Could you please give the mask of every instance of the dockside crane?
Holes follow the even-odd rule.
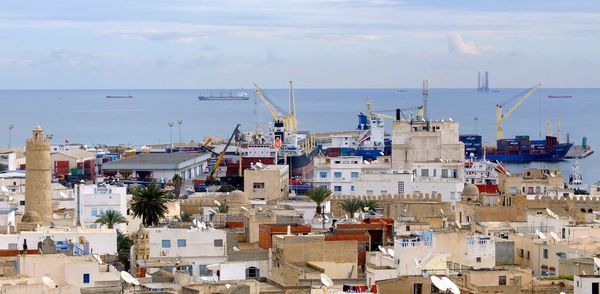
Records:
[[[262,89],[254,82],[255,92],[257,96],[258,96],[272,116],[273,120],[280,121],[284,123],[284,127],[286,131],[291,132],[297,132],[297,121],[295,111],[295,100],[293,94],[292,87],[292,83],[290,80],[289,110],[287,114],[284,114],[282,110],[275,104],[271,100],[267,98]]]
[[[531,88],[501,104],[496,105],[496,140],[503,139],[503,121],[509,118],[512,113],[517,109],[537,90],[542,86],[539,83]],[[515,99],[520,98],[515,105],[510,108],[506,113],[503,113],[503,106],[504,106]]]
[[[206,180],[207,184],[210,182],[216,182],[215,175],[223,159],[225,154],[233,139],[237,134],[239,131],[240,124],[237,124],[234,130],[224,148],[220,153],[214,166],[210,174],[208,175]]]

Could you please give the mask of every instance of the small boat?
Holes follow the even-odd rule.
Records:
[[[574,96],[570,95],[549,95],[548,98],[571,98]]]
[[[110,95],[108,96],[105,97],[109,99],[112,98],[133,98],[133,96],[131,95]]]
[[[229,95],[223,95],[223,93],[220,93],[219,96],[214,96],[211,92],[210,96],[201,96],[203,95],[198,96],[198,100],[202,101],[211,100],[246,100],[250,99],[248,93],[242,90],[242,91],[235,94],[233,94],[230,90]]]

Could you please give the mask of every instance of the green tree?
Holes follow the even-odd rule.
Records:
[[[233,185],[226,183],[225,183],[221,185],[217,191],[218,192],[231,192],[235,190],[235,187]]]
[[[322,213],[322,209],[321,205],[326,199],[332,195],[332,191],[325,187],[320,186],[318,187],[309,189],[306,193],[307,197],[313,201],[317,204],[316,211],[317,214],[321,215]]]
[[[130,249],[133,244],[133,240],[128,236],[117,230],[117,241],[118,259],[124,266],[125,270],[128,271],[130,267]]]
[[[368,210],[374,212],[375,212],[378,207],[378,203],[376,200],[372,199],[370,199],[362,201],[362,208],[360,209],[365,209],[363,208],[368,207]]]
[[[129,206],[134,217],[140,217],[144,226],[149,227],[158,224],[160,220],[164,218],[168,211],[168,209],[165,204],[167,200],[165,191],[161,189],[156,183],[151,183],[146,187],[139,187],[133,192],[133,196]]]
[[[227,213],[229,209],[229,205],[226,200],[221,201],[223,202],[219,202],[219,204],[215,203],[215,205],[211,208],[217,213]]]
[[[0,172],[6,171],[8,168],[8,166],[4,164],[1,164],[0,162]]]
[[[175,198],[179,199],[181,193],[181,189],[183,184],[183,180],[181,176],[179,174],[175,174],[172,179],[173,191]]]
[[[347,212],[350,217],[353,218],[355,213],[362,210],[363,206],[362,201],[356,198],[351,198],[349,199],[345,199],[340,203],[340,207],[346,212]]]
[[[113,229],[115,224],[125,223],[127,222],[126,218],[118,211],[114,210],[108,210],[99,216],[99,218],[94,222],[99,224],[106,225],[109,229]]]
[[[184,211],[183,210],[180,214],[180,221],[183,222],[191,222],[192,220],[192,216],[188,213]]]

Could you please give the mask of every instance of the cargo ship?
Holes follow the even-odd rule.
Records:
[[[476,185],[480,193],[485,193],[492,194],[498,192],[499,178],[499,174],[511,175],[502,163],[489,161],[485,156],[481,160],[477,160],[473,157],[466,161],[464,166],[465,182],[467,184],[472,184]]]
[[[108,99],[115,98],[128,98],[130,99],[134,97],[131,95],[109,95],[105,97]]]
[[[506,163],[522,163],[542,161],[551,162],[560,161],[565,159],[568,152],[573,145],[572,143],[559,143],[557,138],[553,136],[547,136],[542,140],[530,140],[528,136],[517,136],[513,139],[503,139],[497,140],[496,147],[490,146],[482,146],[481,135],[460,135],[459,140],[465,144],[465,158],[468,159],[472,157],[479,159],[483,158],[484,154],[489,161],[498,161]]]
[[[201,101],[220,100],[226,100],[224,101],[231,100],[248,100],[249,96],[246,92],[242,90],[242,91],[235,94],[233,94],[231,90],[228,95],[223,95],[222,91],[218,96],[214,96],[212,93],[208,96],[199,95],[197,98]]]
[[[570,95],[549,95],[548,98],[571,98],[574,96]]]

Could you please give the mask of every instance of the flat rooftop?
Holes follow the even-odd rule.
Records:
[[[208,160],[210,157],[210,153],[189,153],[178,152],[174,153],[152,153],[142,154],[131,157],[127,157],[114,161],[103,164],[103,170],[133,169],[131,170],[140,169],[142,170],[147,169],[177,169],[181,167],[181,165],[189,161],[194,161],[199,162]]]

